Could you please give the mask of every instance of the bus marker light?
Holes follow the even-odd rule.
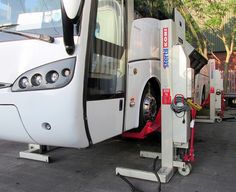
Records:
[[[135,98],[133,96],[130,100],[130,107],[134,107],[135,105]]]
[[[64,77],[68,77],[71,73],[70,69],[63,69],[62,74]]]
[[[51,125],[50,124],[45,122],[45,123],[42,124],[42,127],[46,130],[51,130]]]

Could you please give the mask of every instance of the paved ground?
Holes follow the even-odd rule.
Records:
[[[0,192],[130,192],[129,187],[119,178],[115,176],[115,167],[120,166],[150,170],[152,167],[152,160],[138,158],[138,153],[140,149],[147,150],[157,150],[160,148],[159,137],[155,135],[142,142],[127,140],[126,141],[116,138],[97,145],[92,148],[84,150],[68,149],[58,149],[50,153],[54,162],[50,164],[42,163],[19,159],[17,157],[19,151],[25,149],[27,145],[3,141],[0,141]],[[191,175],[187,177],[182,177],[177,173],[168,184],[162,185],[162,192],[232,192],[236,191],[236,120],[229,121],[225,121],[220,124],[198,124],[196,129],[197,133],[196,140],[196,161],[193,165],[193,170]],[[145,182],[137,180],[132,180],[134,184],[146,192],[157,191],[157,183]],[[236,117],[236,109],[229,112]]]

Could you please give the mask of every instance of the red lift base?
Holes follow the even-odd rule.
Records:
[[[144,127],[140,132],[135,132],[131,131],[125,132],[122,134],[122,137],[127,138],[139,139],[143,139],[147,137],[150,134],[154,132],[161,132],[161,109],[160,109],[154,121],[148,121]]]

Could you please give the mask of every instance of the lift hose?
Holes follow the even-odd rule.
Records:
[[[131,192],[145,192],[143,191],[142,191],[136,188],[126,177],[119,174],[116,175],[119,176],[122,180],[128,184],[131,190]]]
[[[158,156],[154,159],[153,166],[153,171],[158,181],[159,186],[158,187],[158,192],[161,192],[161,180],[157,172],[157,168],[156,167],[157,161],[159,158],[159,156]]]
[[[161,192],[161,181],[159,175],[158,176],[157,171],[156,164],[159,157],[158,156],[154,159],[153,166],[153,172],[157,179],[158,183],[158,192]],[[128,184],[131,190],[131,192],[144,192],[144,191],[137,189],[126,177],[119,174],[116,175],[119,176],[122,180]]]

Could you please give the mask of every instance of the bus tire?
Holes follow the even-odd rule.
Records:
[[[139,127],[142,128],[143,128],[148,121],[152,121],[156,119],[155,118],[157,114],[159,109],[158,104],[158,99],[157,94],[156,96],[153,86],[150,84],[152,83],[148,83],[145,88],[142,95],[140,107],[139,123]]]

